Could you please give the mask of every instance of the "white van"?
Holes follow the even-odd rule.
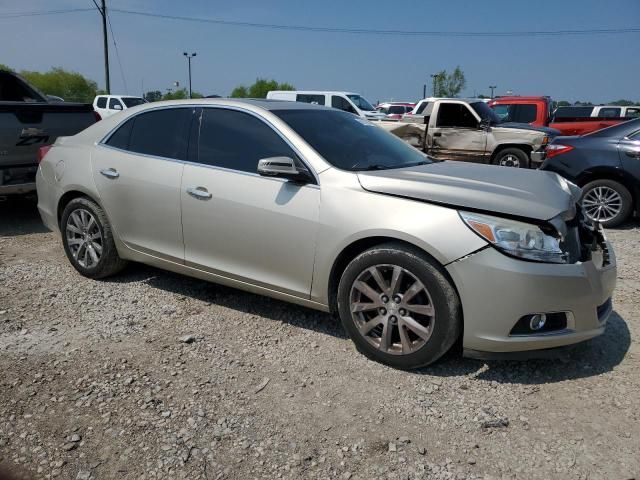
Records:
[[[364,118],[376,120],[384,119],[385,115],[377,110],[363,97],[357,93],[332,91],[268,91],[266,99],[293,101],[302,102],[333,107],[349,112]]]
[[[99,95],[94,98],[93,105],[95,111],[103,118],[104,118],[124,110],[147,102],[141,97],[121,95]]]

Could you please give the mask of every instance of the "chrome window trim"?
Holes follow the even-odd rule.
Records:
[[[140,156],[157,160],[168,161],[174,163],[199,167],[239,174],[249,176],[251,176],[278,182],[283,183],[289,182],[289,180],[283,178],[263,176],[257,173],[248,172],[239,170],[229,169],[228,168],[192,162],[187,160],[181,160],[172,158],[146,154],[142,153],[134,152],[105,144],[100,143],[95,146],[99,147],[109,149],[122,153],[131,155]],[[320,188],[318,184],[308,183],[310,184],[301,184],[300,187]]]
[[[263,176],[256,173],[222,167],[172,158],[146,154],[123,149],[105,144],[116,131],[127,122],[140,115],[150,112],[168,109],[185,108],[194,108],[194,114],[196,109],[214,108],[228,110],[233,110],[251,115],[269,126],[293,151],[311,174],[315,180],[315,184],[304,184],[309,186],[316,185],[319,187],[320,183],[318,174],[310,165],[304,156],[291,142],[288,138],[282,134],[272,122],[250,110],[238,106],[218,105],[189,104],[185,105],[169,105],[146,109],[129,116],[114,127],[98,142],[95,145],[134,155],[141,155],[150,158],[165,160],[231,172],[271,179],[285,182],[289,180]],[[198,130],[198,140],[200,133]]]

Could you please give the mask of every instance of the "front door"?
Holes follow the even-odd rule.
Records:
[[[180,183],[184,165],[181,160],[186,159],[189,127],[193,113],[191,108],[169,108],[154,110],[138,115],[128,120],[94,151],[91,159],[94,179],[100,196],[100,201],[113,227],[121,239],[133,249],[181,263],[184,261],[180,201]]]
[[[221,108],[203,108],[201,116],[197,156],[194,163],[185,165],[182,184],[182,215],[186,264],[219,275],[306,298],[310,295],[319,211],[320,193],[319,186],[315,184],[300,185],[282,179],[264,177],[257,174],[258,159],[279,156],[284,156],[300,160],[292,149],[273,128],[252,114],[237,110]]]
[[[477,162],[484,162],[487,131],[479,127],[479,121],[466,104],[462,103],[447,103],[443,102],[438,105],[435,119],[431,117],[427,135],[428,153],[438,159],[443,160],[455,160]]]

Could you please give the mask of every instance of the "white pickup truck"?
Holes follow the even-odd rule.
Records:
[[[502,123],[491,108],[481,99],[433,98],[422,101],[417,105],[422,108],[420,113],[406,115],[398,122],[376,122],[380,127],[392,132],[437,159],[446,160],[457,160],[524,168],[538,168],[544,159],[546,146],[559,132],[553,129],[542,127],[533,127],[527,124]]]

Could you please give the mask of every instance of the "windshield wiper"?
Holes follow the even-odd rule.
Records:
[[[380,170],[385,170],[391,168],[395,168],[386,165],[378,164],[372,164],[359,167],[359,163],[357,163],[351,166],[351,170],[367,171]]]

